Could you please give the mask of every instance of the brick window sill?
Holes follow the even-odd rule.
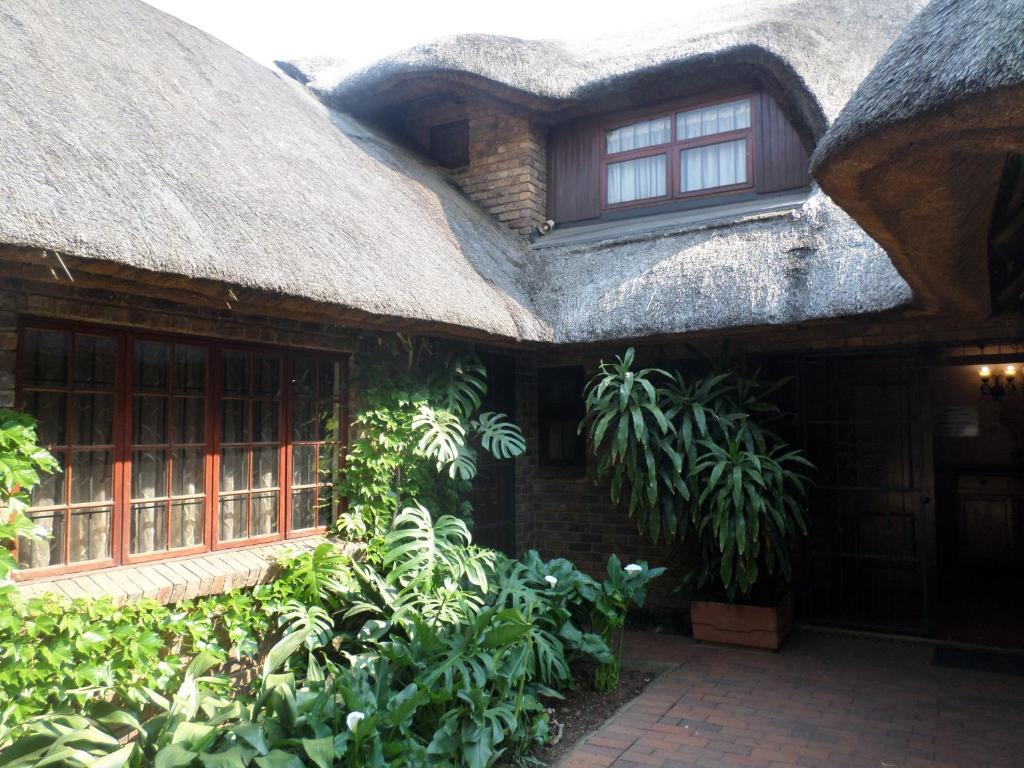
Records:
[[[27,597],[50,593],[75,598],[111,597],[117,605],[144,598],[149,598],[165,604],[211,595],[273,581],[276,574],[276,561],[280,556],[290,552],[310,551],[326,539],[322,536],[313,536],[242,549],[207,553],[194,556],[130,566],[125,566],[17,583],[19,591]]]

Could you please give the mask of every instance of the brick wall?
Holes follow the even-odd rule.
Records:
[[[517,234],[527,235],[545,219],[546,172],[545,131],[524,118],[505,113],[489,104],[477,102],[460,103],[446,102],[433,102],[411,110],[405,122],[405,131],[424,152],[429,148],[430,127],[463,119],[469,122],[469,163],[466,167],[453,170],[450,175],[469,197]]]

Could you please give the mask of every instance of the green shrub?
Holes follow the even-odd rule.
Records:
[[[734,368],[724,359],[705,376],[695,378],[657,368],[635,368],[635,351],[631,348],[613,362],[603,364],[587,388],[585,421],[581,424],[598,459],[598,477],[609,480],[612,500],[636,520],[639,531],[657,542],[681,541],[688,550],[692,568],[685,578],[692,590],[732,601],[739,596],[750,598],[756,585],[791,579],[791,552],[796,536],[806,532],[804,511],[810,462],[769,428],[778,411],[767,398],[785,382],[763,383],[757,373],[749,374]]]
[[[291,559],[282,582],[248,598],[254,615],[271,603],[277,607],[275,643],[265,655],[262,675],[251,688],[238,689],[227,676],[208,674],[223,657],[224,647],[200,645],[199,638],[225,631],[208,623],[174,630],[193,633],[192,648],[198,651],[187,670],[174,677],[174,663],[166,657],[168,678],[149,685],[133,678],[130,696],[91,701],[85,712],[72,707],[25,721],[17,740],[0,754],[0,765],[16,768],[58,763],[71,766],[286,766],[413,766],[450,765],[486,768],[505,755],[522,761],[531,748],[548,740],[545,702],[573,683],[570,662],[579,656],[607,664],[615,661],[603,639],[583,631],[576,621],[594,607],[581,602],[581,586],[608,596],[622,593],[622,585],[603,588],[561,559],[545,563],[533,551],[521,562],[473,546],[465,523],[449,515],[434,520],[421,508],[408,508],[395,518],[393,530],[370,545],[381,552],[380,565],[353,562],[348,570],[326,547]],[[154,639],[145,661],[135,660],[142,668],[162,653]],[[188,622],[197,612],[187,606],[178,621]],[[154,617],[172,609],[145,605]]]
[[[12,593],[10,575],[17,565],[9,547],[17,541],[19,537],[27,539],[38,538],[42,535],[24,514],[24,510],[28,504],[30,490],[40,482],[40,473],[51,473],[59,469],[59,465],[52,455],[38,444],[35,419],[28,415],[10,410],[0,409],[0,601]]]

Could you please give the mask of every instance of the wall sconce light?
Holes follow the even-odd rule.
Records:
[[[993,372],[990,366],[981,366],[978,371],[981,382],[980,390],[982,394],[990,397],[997,402],[1003,399],[1006,395],[1016,392],[1015,380],[1017,375],[1016,365],[1009,364],[1004,367],[1003,372]]]

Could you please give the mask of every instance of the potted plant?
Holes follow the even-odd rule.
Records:
[[[792,628],[793,602],[788,588],[792,577],[791,553],[797,536],[806,533],[805,511],[808,471],[814,468],[801,452],[790,447],[769,427],[780,412],[767,398],[786,382],[767,383],[730,365],[726,354],[705,376],[692,377],[658,368],[634,369],[635,351],[631,349],[611,363],[603,363],[586,390],[587,415],[581,426],[598,458],[597,477],[609,480],[612,500],[636,520],[639,531],[658,543],[680,543],[685,554],[684,583],[691,596],[691,615],[696,639],[778,649]]]

